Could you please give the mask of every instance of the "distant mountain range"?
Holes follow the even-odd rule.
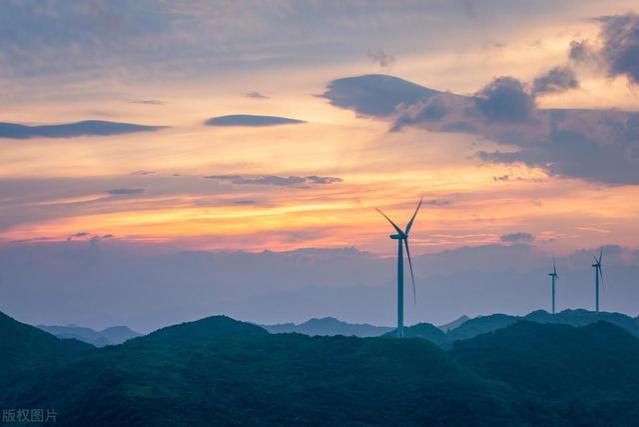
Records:
[[[314,318],[300,324],[288,323],[272,325],[260,325],[270,333],[298,333],[313,336],[330,336],[341,335],[346,336],[369,337],[379,336],[393,329],[392,327],[377,326],[366,324],[352,324],[338,320],[332,317],[326,317],[322,318]]]
[[[450,348],[455,341],[472,338],[478,335],[504,328],[523,320],[541,323],[549,323],[564,324],[574,326],[584,326],[603,320],[616,325],[639,337],[639,319],[618,313],[603,312],[597,313],[581,309],[563,311],[554,315],[542,310],[537,310],[525,316],[516,316],[504,314],[495,314],[470,318],[464,315],[450,323],[438,326],[427,323],[421,323],[405,327],[405,336],[424,338],[442,347]],[[313,336],[335,336],[340,335],[347,336],[368,337],[385,336],[390,337],[395,335],[395,328],[383,326],[376,326],[368,324],[352,324],[330,317],[312,319],[300,324],[288,323],[272,325],[260,325],[270,333],[298,333]]]
[[[449,351],[421,339],[409,339],[308,336],[300,334],[270,334],[262,327],[219,316],[171,326],[115,346],[98,349],[73,339],[61,339],[0,314],[0,408],[56,408],[58,426],[112,425],[125,426],[264,425],[363,425],[532,426],[635,425],[639,411],[639,338],[609,321],[589,323],[594,313],[575,311],[558,316],[566,321],[588,324],[580,327],[543,322],[548,316],[540,312],[529,314],[542,322],[516,318],[507,326],[467,339],[458,339]],[[468,320],[454,332],[474,321],[473,331],[513,320],[500,314]],[[419,324],[407,329],[417,334],[447,334],[433,325]],[[606,316],[623,323],[625,318],[609,312]]]
[[[103,347],[109,345],[116,345],[141,335],[125,326],[116,326],[107,328],[101,331],[96,331],[90,328],[75,326],[76,325],[60,326],[37,325],[37,328],[41,329],[59,338],[64,338],[68,339],[73,338],[87,343],[97,347]]]
[[[446,324],[436,326],[444,332],[448,332],[460,326],[470,319],[467,315],[462,315],[462,316],[455,320]]]
[[[620,313],[603,312],[597,313],[581,309],[575,310],[566,310],[554,315],[543,310],[537,310],[525,316],[515,316],[504,314],[496,314],[469,319],[464,316],[452,323],[438,328],[428,323],[421,323],[405,328],[405,336],[423,338],[445,348],[451,348],[456,341],[469,339],[504,328],[522,321],[526,321],[538,323],[559,324],[574,326],[584,326],[603,321],[611,323],[624,329],[633,335],[639,338],[639,318],[633,318]],[[384,335],[389,337],[395,335],[395,328]],[[455,327],[449,327],[445,333],[444,328],[450,325]]]

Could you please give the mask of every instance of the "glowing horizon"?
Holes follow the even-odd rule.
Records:
[[[625,14],[633,3],[588,2],[552,8],[544,3],[535,13],[515,5],[510,12],[522,19],[521,25],[503,21],[481,9],[467,15],[461,8],[429,5],[414,11],[404,3],[379,12],[385,19],[373,24],[357,6],[343,23],[335,23],[335,34],[318,28],[298,41],[274,26],[291,11],[260,20],[247,9],[238,24],[244,34],[228,28],[222,17],[239,12],[212,10],[205,6],[166,11],[162,18],[175,24],[176,33],[169,37],[143,27],[140,35],[106,28],[94,38],[108,52],[97,58],[88,45],[74,53],[70,66],[58,62],[49,70],[41,68],[40,59],[15,60],[0,77],[8,88],[2,122],[33,126],[72,123],[88,119],[167,127],[152,131],[92,136],[0,139],[0,213],[0,239],[4,241],[64,241],[78,233],[135,242],[173,243],[184,248],[214,250],[278,251],[309,247],[355,247],[381,254],[391,254],[386,225],[372,209],[379,206],[401,223],[421,195],[426,201],[414,230],[413,250],[417,254],[471,245],[502,242],[501,236],[523,232],[532,236],[531,244],[561,253],[610,243],[637,248],[639,200],[636,182],[613,183],[549,172],[545,165],[488,162],[479,158],[478,151],[516,151],[516,146],[506,146],[489,135],[445,132],[413,125],[394,133],[391,119],[362,115],[352,108],[340,108],[321,96],[336,79],[371,74],[392,75],[425,87],[463,95],[474,95],[498,76],[510,76],[528,84],[548,69],[566,65],[571,40],[589,40],[594,49],[601,45],[599,15]],[[612,76],[591,65],[573,64],[580,86],[535,97],[537,108],[638,110],[634,83],[623,75]],[[306,122],[273,126],[208,126],[203,123],[210,118],[238,114],[273,116]],[[460,34],[443,40],[423,29],[415,36],[402,24],[413,13],[435,25],[459,24]],[[153,40],[165,59],[134,56]],[[202,24],[202,38],[213,43],[212,48],[194,38],[196,33],[185,22]],[[47,59],[56,48],[74,50],[63,42],[41,52]],[[393,36],[384,42],[379,27],[393,29]],[[335,49],[341,36],[350,41],[348,49]],[[113,40],[123,43],[124,54],[112,47]],[[251,40],[260,40],[264,49],[252,48]],[[327,7],[324,12],[332,17],[337,11]],[[234,46],[231,54],[218,46]],[[423,35],[423,46],[413,39]]]

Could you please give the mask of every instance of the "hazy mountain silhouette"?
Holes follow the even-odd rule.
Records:
[[[457,319],[451,322],[441,325],[436,326],[444,332],[449,332],[456,328],[460,326],[470,319],[467,315],[462,315]]]
[[[496,314],[485,316],[480,316],[470,319],[464,316],[449,324],[438,327],[428,323],[421,323],[405,328],[405,336],[426,339],[444,348],[450,348],[456,341],[470,339],[482,334],[493,332],[507,327],[523,320],[538,323],[559,324],[575,326],[584,326],[603,321],[616,325],[639,338],[639,323],[636,319],[620,313],[602,312],[598,313],[582,309],[576,310],[566,310],[554,315],[543,310],[537,310],[525,316],[515,316],[503,314]],[[388,337],[395,336],[395,329],[384,335]],[[442,331],[445,326],[449,328],[447,332]]]
[[[518,317],[504,314],[492,314],[494,315],[481,316],[468,320],[458,327],[452,330],[447,334],[448,340],[451,343],[458,340],[471,338],[479,335],[506,327],[517,322],[519,318]]]
[[[313,336],[337,336],[335,335],[366,337],[371,337],[380,336],[394,328],[389,327],[377,326],[366,324],[352,324],[338,320],[332,317],[325,317],[320,319],[314,318],[300,324],[289,323],[270,325],[262,325],[262,327],[271,333],[289,333],[293,332]]]
[[[600,321],[605,321],[616,325],[626,330],[634,335],[639,336],[639,324],[636,319],[621,313],[609,312],[595,312],[582,309],[566,310],[554,315],[543,310],[537,310],[525,316],[525,319],[541,323],[557,323],[568,324],[574,326],[582,326],[591,324]]]
[[[90,344],[97,347],[102,347],[108,345],[115,345],[120,344],[132,338],[139,336],[141,335],[125,326],[118,326],[110,327],[100,331],[96,331],[90,328],[82,327],[71,325],[66,326],[44,325],[37,325],[37,327],[59,338],[64,338],[68,339],[73,338]]]

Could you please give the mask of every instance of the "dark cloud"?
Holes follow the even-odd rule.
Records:
[[[233,204],[242,205],[252,205],[256,204],[256,201],[252,200],[236,200],[238,201],[234,201]]]
[[[382,68],[389,67],[393,65],[395,61],[395,57],[381,50],[374,51],[369,51],[368,56],[371,60]]]
[[[515,232],[517,233],[502,234],[500,237],[500,241],[508,243],[529,243],[535,240],[533,235],[529,233],[525,232]]]
[[[119,188],[115,189],[112,189],[107,191],[108,194],[113,195],[127,195],[144,193],[145,191],[144,189],[140,188]]]
[[[71,235],[67,237],[66,241],[69,242],[75,239],[87,240],[92,243],[96,243],[102,240],[110,239],[115,236],[112,234],[108,234],[100,235],[96,234],[92,235],[91,233],[85,232],[79,232]]]
[[[613,76],[624,75],[634,84],[639,84],[639,15],[632,13],[624,15],[612,16],[599,18],[603,23],[601,34],[602,43],[601,54],[608,66],[608,72]]]
[[[412,105],[423,99],[441,93],[393,76],[377,74],[343,78],[331,81],[328,85],[325,93],[321,96],[329,100],[330,104],[337,107],[351,109],[364,116],[384,117],[394,113],[402,105]]]
[[[85,136],[105,136],[150,131],[155,131],[163,128],[163,126],[150,126],[126,123],[122,123],[94,120],[89,120],[66,124],[50,125],[30,126],[12,123],[0,123],[0,138],[20,139],[37,138],[67,138]]]
[[[590,62],[596,56],[596,52],[590,45],[587,40],[582,40],[580,41],[571,41],[569,51],[569,59],[575,62],[580,63]]]
[[[495,79],[483,88],[476,94],[475,101],[477,108],[489,121],[500,122],[521,122],[529,120],[535,108],[534,100],[532,96],[525,91],[522,83],[517,79],[510,77],[503,76]]]
[[[527,92],[524,84],[511,77],[498,77],[473,97],[435,91],[406,82],[398,86],[400,92],[394,95],[387,92],[394,87],[385,84],[386,80],[370,79],[370,75],[335,80],[329,92],[334,104],[360,113],[373,110],[379,117],[392,122],[391,130],[399,131],[405,126],[419,127],[436,132],[461,132],[473,134],[509,146],[509,150],[481,151],[476,154],[482,161],[507,164],[518,163],[542,169],[549,174],[615,185],[639,184],[639,113],[610,110],[550,109],[536,109],[533,96]],[[409,105],[404,91],[412,85],[421,88],[421,93],[432,94],[421,98],[413,97],[413,103]],[[343,81],[349,82],[340,93],[334,83]],[[388,108],[380,108],[384,100],[393,100]],[[548,78],[543,85],[548,89],[554,79]],[[374,87],[375,82],[382,83],[382,90]]]
[[[442,125],[441,131],[446,132],[474,133],[477,133],[477,128],[472,123],[465,121],[455,121],[457,122],[452,122]]]
[[[305,121],[283,117],[240,114],[241,115],[231,115],[216,117],[207,120],[205,124],[209,126],[234,126],[259,127],[283,125],[298,124],[306,123]]]
[[[86,237],[90,235],[90,233],[86,232],[78,232],[68,236],[66,240],[69,241],[73,240],[75,238],[81,238]]]
[[[245,94],[245,97],[255,99],[269,99],[269,97],[260,93],[256,91],[250,91]]]
[[[342,182],[342,178],[331,177],[311,176],[307,176],[306,178],[305,176],[306,182],[314,184],[329,184]]]
[[[559,93],[570,89],[574,89],[580,87],[575,73],[570,67],[555,67],[538,77],[533,82],[532,93],[533,97],[539,94],[554,93]]]
[[[262,185],[285,186],[293,186],[303,184],[316,184],[320,185],[325,184],[330,184],[342,182],[342,178],[331,177],[309,176],[292,176],[284,177],[272,175],[254,177],[250,177],[237,175],[214,175],[205,177],[203,178],[227,182],[238,185]]]
[[[540,135],[539,141],[516,144],[520,149],[515,152],[479,152],[480,158],[486,161],[504,163],[523,163],[527,165],[544,169],[551,174],[586,179],[611,184],[639,184],[639,113],[586,111],[581,112],[559,111],[560,115],[568,116],[563,123],[553,123],[552,128],[547,135]],[[552,116],[554,111],[547,111]]]
[[[95,244],[99,242],[100,241],[110,239],[114,237],[112,234],[106,234],[102,235],[94,235],[88,240],[93,244]]]
[[[143,170],[137,170],[132,173],[132,175],[144,176],[148,175],[152,175],[156,173],[155,171]]]

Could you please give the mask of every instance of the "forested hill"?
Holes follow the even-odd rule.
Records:
[[[30,342],[41,347],[44,355],[55,354],[46,373],[27,377],[11,385],[2,407],[56,408],[58,425],[181,426],[236,425],[443,425],[453,426],[572,425],[631,425],[637,414],[634,403],[639,399],[639,339],[615,325],[603,322],[581,327],[520,321],[500,330],[457,342],[449,352],[424,339],[333,337],[312,337],[300,334],[270,334],[258,326],[219,316],[169,327],[119,345],[93,349],[87,346],[65,353],[58,349],[69,344],[34,328],[20,324],[4,316],[0,334],[9,334],[26,355]],[[6,372],[19,372],[32,366],[43,369],[43,360],[13,359],[3,364]],[[44,341],[58,343],[43,346]]]

